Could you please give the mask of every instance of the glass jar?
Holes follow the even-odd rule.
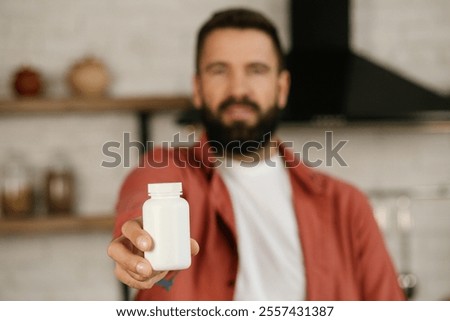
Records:
[[[74,177],[72,168],[66,158],[61,155],[57,155],[53,160],[51,165],[48,169],[45,176],[45,200],[48,215],[67,215],[73,213],[74,195]]]
[[[30,217],[34,211],[34,192],[32,175],[30,167],[25,162],[22,157],[16,154],[10,156],[2,168],[1,193],[1,199],[2,215],[6,218],[10,218],[12,219]]]

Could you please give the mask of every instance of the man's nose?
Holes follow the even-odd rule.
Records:
[[[248,96],[249,92],[249,85],[248,80],[245,74],[240,72],[236,72],[231,75],[230,79],[229,88],[229,95],[237,99],[241,99],[244,97]]]

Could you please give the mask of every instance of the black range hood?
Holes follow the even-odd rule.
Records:
[[[288,104],[283,117],[284,121],[305,121],[331,117],[348,120],[397,120],[450,119],[450,101],[414,83],[387,69],[353,53],[349,43],[349,0],[291,0],[291,17],[292,49],[288,56],[287,63],[292,76],[292,85]]]

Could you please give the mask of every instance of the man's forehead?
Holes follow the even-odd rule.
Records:
[[[257,29],[245,28],[246,29],[232,28],[221,28],[213,31],[206,37],[201,54],[201,59],[215,59],[221,57],[232,57],[236,58],[240,55],[244,58],[256,58],[259,60],[269,60],[276,59],[276,52],[271,39],[266,33]]]

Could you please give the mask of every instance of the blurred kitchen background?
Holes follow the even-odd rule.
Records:
[[[157,143],[172,141],[174,133],[181,132],[185,138],[194,128],[186,122],[191,114],[177,110],[189,104],[195,35],[198,27],[213,11],[227,7],[245,5],[242,1],[226,0],[152,1],[70,0],[1,0],[0,5],[0,153],[2,200],[0,219],[0,300],[119,300],[123,298],[121,287],[113,275],[113,264],[105,252],[111,237],[112,217],[119,186],[130,169],[122,164],[113,168],[102,166],[102,162],[114,160],[101,152],[106,142],[124,142],[124,133],[130,133],[130,141],[149,139]],[[450,2],[446,0],[351,0],[349,4],[349,22],[348,45],[353,52],[400,78],[400,97],[394,97],[399,109],[382,104],[366,113],[343,107],[329,109],[314,105],[306,109],[314,112],[307,115],[290,113],[278,132],[283,140],[292,141],[295,150],[301,153],[304,143],[315,141],[325,144],[325,131],[333,131],[333,146],[341,140],[348,141],[339,153],[349,166],[341,166],[335,161],[328,167],[324,162],[320,169],[354,184],[367,193],[373,203],[375,213],[404,285],[411,286],[411,300],[441,300],[450,298],[450,121],[448,104],[450,93]],[[287,0],[248,0],[245,6],[261,10],[275,22],[287,53],[297,50],[291,26],[293,5]],[[405,96],[416,102],[423,102],[424,110],[405,111],[400,104]],[[21,185],[20,199],[11,202],[7,192]],[[311,150],[310,160],[325,159],[324,150]],[[138,148],[134,147],[130,157],[131,165],[136,164]],[[361,89],[361,97],[371,103],[378,97],[366,97]],[[148,112],[146,106],[156,106],[157,111]],[[344,75],[335,81],[338,88],[341,84]],[[295,61],[297,56],[291,54],[290,62]],[[377,76],[366,76],[369,82]],[[386,83],[392,79],[388,73]]]

